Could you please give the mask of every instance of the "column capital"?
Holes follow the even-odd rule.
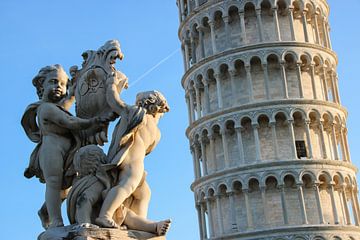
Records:
[[[234,126],[235,130],[242,131],[244,128],[241,124],[237,123],[236,122]]]
[[[222,18],[225,23],[228,23],[229,19],[229,16],[228,15],[224,15]]]
[[[256,8],[255,10],[257,15],[261,15],[261,8]]]
[[[255,122],[252,122],[251,124],[253,128],[259,128],[260,126],[259,127],[259,123]]]

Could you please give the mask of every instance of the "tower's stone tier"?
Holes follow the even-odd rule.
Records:
[[[341,225],[345,226],[358,224],[357,216],[358,212],[357,191],[354,167],[349,163],[331,160],[294,160],[248,165],[223,171],[206,177],[200,181],[195,181],[192,186],[195,195],[196,203],[199,212],[207,212],[207,218],[200,219],[200,221],[208,221],[206,225],[200,222],[203,227],[216,239],[221,236],[225,240],[227,235],[234,237],[235,235],[248,237],[243,239],[263,239],[260,234],[257,238],[251,238],[260,233],[269,238],[267,230],[275,232],[274,236],[291,235],[305,236],[302,232],[310,233],[305,230],[297,229],[306,226],[317,226],[320,230],[324,227]],[[359,235],[358,231],[358,235],[350,234],[356,240]],[[281,230],[274,231],[274,227]]]
[[[178,3],[180,12],[182,13],[181,24],[179,30],[179,37],[182,42],[185,70],[199,61],[226,50],[239,47],[268,42],[291,41],[311,43],[328,48],[331,48],[329,32],[329,26],[327,18],[329,9],[325,1],[320,0],[305,3],[299,0],[290,2],[285,0],[233,1],[208,1],[200,7],[194,8],[193,5],[195,1],[179,0]]]
[[[293,43],[279,44],[264,44],[260,46],[235,49],[224,52],[204,61],[200,62],[187,71],[183,78],[182,83],[185,90],[189,113],[189,119],[191,123],[209,114],[228,108],[254,103],[290,99],[310,99],[326,101],[340,104],[340,97],[338,91],[338,79],[335,69],[337,62],[336,56],[332,51],[312,44],[302,43]]]

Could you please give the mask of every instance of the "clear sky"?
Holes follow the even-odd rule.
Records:
[[[197,217],[190,185],[193,179],[193,166],[185,133],[188,119],[183,90],[180,81],[183,71],[182,57],[179,50],[180,44],[177,36],[178,26],[178,12],[175,0],[120,0],[95,1],[97,0],[59,1],[38,0],[34,1],[18,0],[0,0],[0,62],[2,90],[2,108],[0,148],[2,168],[0,179],[2,191],[0,197],[1,214],[0,223],[3,237],[22,240],[35,239],[42,229],[36,213],[44,198],[44,186],[35,179],[28,180],[23,177],[23,171],[28,163],[29,156],[35,145],[28,140],[21,127],[20,120],[26,106],[38,99],[31,81],[41,67],[51,64],[60,63],[67,71],[71,65],[80,65],[82,61],[81,52],[90,49],[96,49],[109,39],[119,39],[126,58],[116,66],[129,77],[130,88],[122,94],[122,98],[129,103],[133,102],[137,92],[145,90],[156,89],[160,91],[167,97],[171,110],[161,121],[162,140],[157,148],[145,160],[149,183],[152,189],[149,217],[155,220],[170,218],[174,221],[168,236],[168,240],[193,240],[198,239]],[[359,72],[360,40],[360,31],[358,13],[360,6],[360,0],[329,0],[331,11],[330,22],[333,47],[339,57],[339,86],[342,103],[349,111],[348,125],[350,146],[353,163],[360,166],[360,147],[359,143],[360,129],[357,125],[360,114],[360,106],[358,101],[360,82],[357,78]],[[148,71],[161,62],[152,72]],[[171,57],[162,62],[171,53]]]

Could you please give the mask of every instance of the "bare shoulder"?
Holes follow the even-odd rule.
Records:
[[[38,108],[38,114],[39,118],[44,118],[53,117],[59,114],[63,114],[60,112],[62,112],[55,104],[47,102],[44,102],[43,104],[42,102]]]

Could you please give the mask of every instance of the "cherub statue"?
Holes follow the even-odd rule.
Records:
[[[160,92],[156,91],[140,92],[136,98],[136,107],[128,107],[127,115],[122,115],[120,121],[117,125],[114,131],[108,155],[108,163],[114,165],[112,173],[116,183],[107,194],[101,209],[99,216],[96,220],[97,224],[103,227],[115,228],[119,227],[114,218],[116,210],[124,204],[125,200],[129,198],[141,184],[145,174],[144,167],[144,157],[153,150],[160,140],[160,131],[157,125],[159,120],[165,112],[169,112],[169,107],[165,98]],[[166,222],[170,226],[170,219]]]
[[[24,129],[29,138],[37,144],[30,158],[30,163],[24,174],[28,178],[35,176],[46,184],[45,202],[49,217],[49,227],[54,227],[63,226],[63,222],[61,214],[62,195],[66,195],[66,189],[70,187],[73,173],[71,170],[73,155],[80,146],[79,142],[79,138],[77,134],[79,130],[92,128],[93,130],[100,126],[104,125],[107,121],[100,118],[83,119],[75,117],[65,110],[68,81],[68,76],[60,65],[52,65],[42,68],[32,81],[37,90],[39,101],[28,106],[24,114],[21,122]]]
[[[77,177],[72,188],[69,193],[67,200],[68,217],[71,224],[83,224],[94,223],[95,218],[99,212],[102,202],[104,193],[106,193],[113,181],[111,176],[107,173],[107,169],[111,168],[113,164],[106,164],[106,156],[102,150],[102,149],[95,145],[88,145],[81,148],[74,156],[74,168],[77,173]],[[170,221],[166,220],[157,222],[149,220],[145,217],[138,215],[136,205],[136,192],[142,192],[142,185],[143,181],[135,191],[115,212],[113,220],[119,226],[126,227],[130,229],[144,231],[160,235],[164,235],[170,227]]]

